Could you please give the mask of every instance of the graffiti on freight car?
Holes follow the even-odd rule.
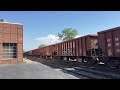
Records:
[[[98,44],[98,40],[94,39],[92,39],[91,42],[91,48],[98,48],[97,42]]]

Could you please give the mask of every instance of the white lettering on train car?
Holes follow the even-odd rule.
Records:
[[[115,38],[115,41],[119,41],[119,38]]]
[[[111,43],[108,43],[108,47],[112,46],[111,45]]]
[[[107,42],[111,42],[111,39],[107,39]]]
[[[116,45],[114,46],[119,46],[120,45],[119,42],[114,44]]]

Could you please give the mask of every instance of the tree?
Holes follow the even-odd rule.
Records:
[[[78,35],[78,33],[76,29],[68,28],[64,28],[66,29],[63,29],[61,33],[58,33],[58,36],[60,40],[65,41],[73,39],[77,36],[75,35]]]
[[[42,44],[41,45],[40,44],[38,48],[41,48],[47,45]]]

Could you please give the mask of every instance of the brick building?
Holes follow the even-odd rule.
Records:
[[[23,25],[21,24],[15,23],[5,22],[2,20],[0,20],[0,64],[9,64],[22,63],[23,61]]]

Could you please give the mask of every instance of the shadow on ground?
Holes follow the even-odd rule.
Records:
[[[75,61],[66,61],[55,59],[47,59],[32,57],[26,57],[26,58],[36,62],[41,63],[50,67],[57,70],[62,70],[63,73],[64,71],[64,73],[72,75],[78,78],[82,78],[80,76],[70,71],[76,71],[73,69],[74,70],[69,70],[69,72],[62,69],[66,68],[70,68],[79,67],[81,66],[81,64]]]
[[[26,57],[26,58],[36,62],[41,63],[45,65],[50,66],[50,67],[55,69],[60,68],[70,68],[79,67],[80,65],[81,64],[75,61],[66,61],[55,59],[46,59],[33,57]]]
[[[108,71],[118,74],[120,74],[120,69],[112,69],[105,67],[107,66],[96,65],[98,66],[91,65],[83,64],[73,61],[67,61],[55,59],[47,59],[32,57],[25,57],[31,60],[36,62],[41,63],[50,67],[54,69],[58,69],[59,70],[60,69],[61,70],[65,68],[69,68],[80,67],[87,68],[99,71],[107,72]],[[79,78],[80,78],[78,74],[77,76],[76,74],[65,71],[62,72],[67,73]],[[68,70],[71,71],[76,71],[74,69],[72,70]]]

